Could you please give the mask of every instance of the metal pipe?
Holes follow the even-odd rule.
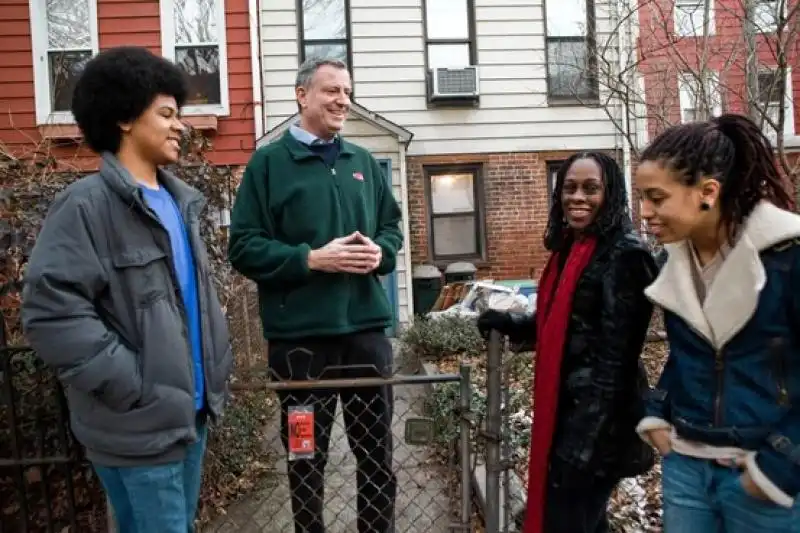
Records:
[[[485,520],[487,533],[498,533],[500,526],[500,509],[499,486],[501,465],[500,460],[501,407],[502,399],[502,363],[501,342],[502,338],[500,332],[492,330],[489,337],[487,360],[487,384],[486,447],[486,469]]]
[[[435,383],[456,382],[461,380],[461,376],[457,374],[437,374],[433,375],[398,375],[388,378],[370,377],[315,380],[300,380],[268,381],[260,383],[235,383],[231,385],[231,390],[298,390],[323,389],[333,389],[371,387],[390,385],[418,384]]]
[[[467,527],[471,521],[472,485],[470,463],[471,465],[471,434],[471,421],[470,417],[472,393],[471,382],[471,366],[460,364],[460,410],[461,414],[460,425],[460,457],[462,500],[461,515],[461,525]]]

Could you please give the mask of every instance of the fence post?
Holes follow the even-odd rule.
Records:
[[[486,471],[485,520],[487,533],[499,533],[500,525],[500,473],[501,469],[500,454],[500,439],[502,427],[501,413],[502,395],[502,353],[501,348],[502,336],[498,331],[492,330],[489,338],[487,360],[487,409],[485,429],[486,437]]]
[[[461,526],[469,526],[471,522],[472,507],[471,509],[472,495],[471,456],[471,417],[470,419],[472,394],[471,377],[471,366],[460,364],[460,409],[461,413],[460,424],[460,439],[461,487],[462,491],[461,500]]]

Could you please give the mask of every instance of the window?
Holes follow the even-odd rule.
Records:
[[[714,34],[714,7],[713,0],[675,0],[674,9],[674,16],[675,34],[688,37],[697,36],[702,36],[704,33],[703,29],[705,6],[705,2],[709,1],[709,20],[708,35]]]
[[[574,100],[598,98],[597,65],[595,54],[595,43],[594,4],[593,0],[549,0],[546,4],[546,45],[548,80],[548,96],[552,99],[563,99]]]
[[[762,33],[773,33],[777,31],[779,19],[779,11],[782,6],[785,15],[786,0],[758,0],[753,3],[753,18],[756,31]]]
[[[161,0],[161,21],[162,55],[176,63],[187,75],[190,92],[183,110],[183,114],[204,114],[229,115],[229,109],[227,50],[226,46],[224,0]]]
[[[681,121],[683,123],[708,120],[710,117],[721,115],[723,105],[719,77],[716,72],[707,72],[704,77],[705,83],[701,85],[697,74],[691,73],[680,74],[678,81]]]
[[[441,68],[460,68],[476,64],[474,45],[475,41],[473,19],[473,0],[424,0],[425,10],[426,57],[428,69]]]
[[[791,88],[791,70],[787,68],[783,74],[778,69],[762,70],[758,75],[758,100],[760,112],[771,120],[762,120],[762,128],[766,136],[775,137],[776,131],[772,124],[780,127],[780,108],[784,106],[784,113],[783,134],[790,136],[794,135],[794,112]]]
[[[480,193],[481,167],[477,165],[471,166],[426,168],[427,181],[428,209],[430,221],[430,230],[429,239],[431,254],[434,261],[481,258],[485,249],[483,238],[483,226],[481,218],[481,198]]]
[[[300,62],[311,58],[326,59],[330,58],[340,60],[346,63],[352,74],[349,5],[349,0],[298,0],[299,25],[301,29],[300,42]]]
[[[550,161],[546,162],[547,174],[547,184],[548,206],[549,210],[552,206],[552,199],[556,184],[558,172],[565,161],[561,160],[559,161]]]
[[[89,59],[98,52],[97,11],[96,0],[29,0],[30,11],[37,124],[54,124],[75,122],[70,110],[73,90],[79,76]]]

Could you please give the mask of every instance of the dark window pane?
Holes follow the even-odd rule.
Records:
[[[557,178],[558,173],[564,161],[556,161],[554,162],[547,162],[547,170],[548,178],[547,185],[548,203],[548,207],[552,207],[552,196],[555,189]]]
[[[50,90],[52,111],[70,111],[72,94],[79,75],[92,56],[92,51],[71,51],[67,52],[48,52],[50,79]]]
[[[347,63],[347,44],[305,44],[305,61],[312,58],[321,59],[337,59]]]
[[[781,77],[775,72],[763,72],[758,74],[759,99],[762,105],[781,101]]]
[[[547,38],[548,66],[549,95],[559,97],[589,97],[596,96],[596,92],[589,74],[589,46],[586,39],[563,39]]]
[[[345,10],[345,0],[303,0],[302,4],[303,14],[303,36],[305,40],[322,40],[343,39],[347,38]]]
[[[221,98],[219,59],[219,47],[214,46],[176,47],[175,54],[176,63],[187,74],[189,86],[189,94],[185,105],[221,104]]]
[[[474,255],[478,253],[476,220],[474,214],[459,216],[433,218],[434,255],[438,257],[458,255]]]

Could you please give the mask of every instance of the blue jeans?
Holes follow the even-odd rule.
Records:
[[[744,491],[740,481],[741,471],[736,468],[725,467],[711,461],[682,456],[673,452],[663,460],[664,533],[800,533],[800,505],[797,501],[792,509],[778,506],[770,501],[763,501],[753,498]]]
[[[112,506],[117,526],[117,533],[193,533],[202,477],[202,465],[207,439],[207,424],[198,424],[199,440],[189,446],[184,461],[151,466],[115,467],[93,466],[105,489]]]

